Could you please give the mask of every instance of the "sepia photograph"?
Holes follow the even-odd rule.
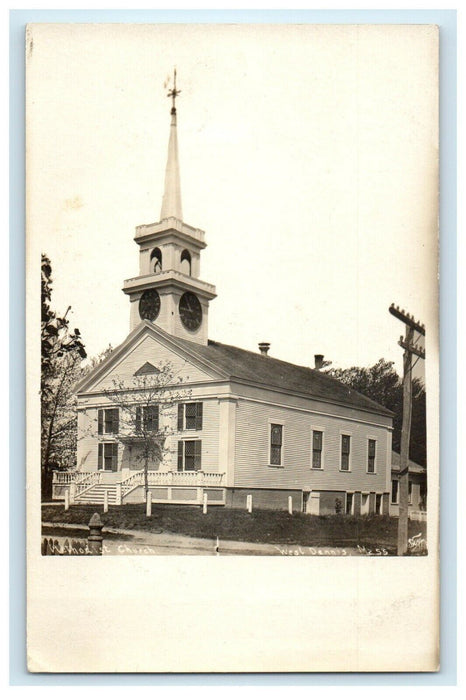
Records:
[[[259,25],[30,24],[26,32],[26,108],[28,360],[28,571],[71,569],[77,580],[103,564],[117,576],[141,567],[190,567],[189,557],[236,558],[228,577],[250,564],[263,573],[269,558],[326,562],[340,577],[362,570],[388,582],[386,563],[403,556],[402,572],[415,568],[420,593],[404,601],[417,621],[428,602],[429,648],[406,658],[407,670],[433,670],[437,664],[438,448],[438,27],[429,25]],[[319,670],[390,670],[391,661],[374,659],[367,650],[366,661],[336,651],[333,660],[313,656]],[[31,627],[32,670],[55,670],[40,654],[41,612]],[[112,670],[84,655],[60,668],[72,670]],[[128,654],[115,670],[153,670],[149,662],[134,663]],[[177,670],[168,652],[154,668]],[[39,612],[38,588],[30,584],[32,611]],[[231,656],[216,670],[235,670],[235,654]],[[319,585],[325,588],[335,573],[318,573]],[[206,670],[195,659],[180,670]],[[253,654],[253,671],[263,667]],[[262,662],[270,671],[273,654]]]

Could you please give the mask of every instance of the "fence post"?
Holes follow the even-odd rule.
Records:
[[[146,498],[146,515],[147,517],[151,516],[152,496],[150,489],[147,493]]]
[[[207,504],[208,494],[205,492],[204,491],[203,498],[203,514],[206,514],[207,512]]]
[[[88,538],[88,543],[89,553],[92,555],[102,555],[102,539],[103,541],[102,532],[103,525],[98,513],[94,513],[89,522],[89,528],[90,532]]]
[[[64,507],[65,511],[68,511],[69,507],[70,498],[69,497],[69,489],[67,488],[64,493]]]
[[[104,499],[103,512],[106,513],[108,512],[108,491],[106,488],[104,491]]]
[[[292,516],[293,510],[293,505],[292,496],[288,496],[288,511]]]
[[[116,486],[116,505],[121,505],[122,503],[122,490],[121,483],[117,483]]]
[[[74,504],[75,503],[76,491],[76,486],[75,482],[71,482],[70,487],[70,493],[69,491],[70,501],[69,499],[70,504]]]
[[[247,499],[246,504],[247,506],[247,510],[250,514],[252,511],[252,495],[247,495]]]

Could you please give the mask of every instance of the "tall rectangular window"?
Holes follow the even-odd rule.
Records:
[[[408,483],[408,502],[411,506],[412,503],[413,489],[413,483],[414,482],[410,481]]]
[[[203,404],[200,402],[192,402],[184,404],[178,404],[178,431],[187,430],[202,430],[203,424]]]
[[[142,429],[145,432],[158,431],[159,427],[159,405],[154,405],[152,406],[140,406],[136,407],[136,415],[135,424],[136,432],[140,433]]]
[[[398,480],[392,480],[391,501],[394,505],[398,503]]]
[[[368,439],[368,454],[367,473],[375,473],[376,446],[376,439]]]
[[[350,471],[350,455],[351,435],[341,435],[341,464],[340,469],[343,471]]]
[[[117,434],[119,431],[119,408],[114,408],[110,409],[98,409],[98,434]]]
[[[270,424],[270,465],[277,466],[282,466],[283,431],[283,426],[280,424]]]
[[[323,432],[318,430],[312,430],[312,469],[322,469],[322,456],[323,436]]]
[[[111,471],[117,471],[118,465],[118,443],[114,442],[104,443],[100,442],[98,446],[98,470]]]
[[[201,464],[202,444],[201,440],[180,440],[178,443],[178,460],[177,471],[197,471],[201,470]]]

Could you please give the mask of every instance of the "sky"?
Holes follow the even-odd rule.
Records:
[[[434,27],[407,25],[34,25],[27,38],[27,269],[36,271],[39,290],[40,251],[49,254],[53,270],[52,307],[63,312],[71,304],[71,326],[80,328],[89,356],[121,343],[129,332],[129,299],[121,290],[124,280],[138,275],[138,247],[133,240],[136,225],[159,221],[168,142],[171,105],[164,84],[176,64],[180,94],[177,102],[179,151],[184,222],[205,231],[208,246],[201,254],[201,279],[216,285],[218,297],[209,304],[209,338],[252,350],[263,340],[271,343],[270,355],[301,365],[313,366],[315,353],[323,354],[335,367],[370,366],[383,356],[402,370],[402,351],[397,342],[405,327],[387,311],[393,301],[427,325],[427,355],[437,347],[437,39]]]

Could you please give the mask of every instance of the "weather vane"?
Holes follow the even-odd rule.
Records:
[[[179,95],[181,91],[176,89],[176,66],[174,69],[173,88],[168,92],[167,96],[172,98],[172,106],[171,113],[174,114],[176,113],[175,101],[177,96]]]

